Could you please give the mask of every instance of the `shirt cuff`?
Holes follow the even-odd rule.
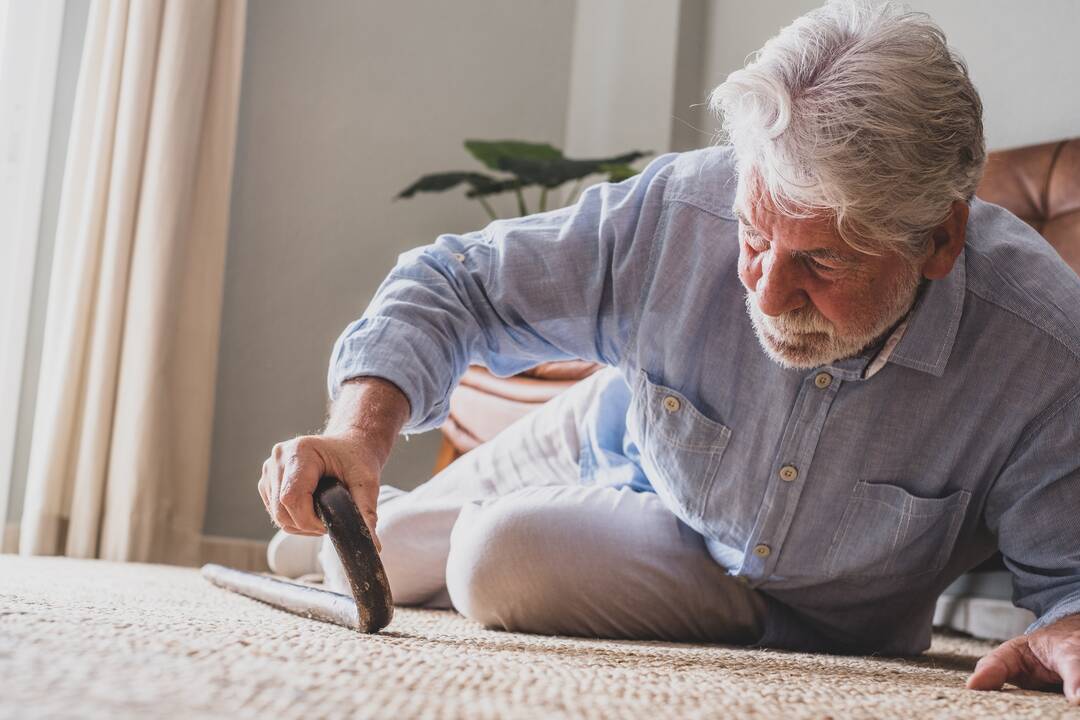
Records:
[[[403,433],[417,433],[432,429],[442,424],[449,412],[449,395],[454,379],[454,360],[422,331],[402,321],[387,317],[363,318],[356,327],[338,343],[328,371],[328,391],[331,401],[337,400],[343,382],[362,376],[378,377],[393,383],[404,393],[410,404],[410,416],[403,429]]]
[[[1057,602],[1045,613],[1027,628],[1024,634],[1028,634],[1052,624],[1068,616],[1076,614],[1080,614],[1080,591],[1075,592],[1066,596]]]

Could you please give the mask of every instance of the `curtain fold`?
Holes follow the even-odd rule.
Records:
[[[95,0],[90,10],[63,183],[46,317],[45,336],[19,545],[21,553],[194,564],[198,559],[208,478],[230,193],[243,52],[245,0]]]

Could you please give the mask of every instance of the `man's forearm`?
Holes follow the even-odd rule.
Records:
[[[360,377],[341,384],[341,392],[331,406],[324,434],[339,434],[354,433],[368,440],[370,449],[376,454],[380,464],[385,464],[396,437],[410,416],[410,405],[406,396],[395,384],[378,377]]]

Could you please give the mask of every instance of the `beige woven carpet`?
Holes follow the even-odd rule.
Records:
[[[916,661],[824,656],[712,646],[588,640],[486,631],[453,612],[398,609],[391,627],[378,636],[363,636],[345,629],[295,617],[207,584],[194,569],[3,555],[0,559],[0,717],[155,717],[300,718],[333,717],[436,718],[533,717],[807,717],[1071,717],[1061,695],[1015,690],[980,694],[963,689],[963,679],[989,645],[957,637],[937,639],[930,654]]]

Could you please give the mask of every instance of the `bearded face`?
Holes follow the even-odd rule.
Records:
[[[908,313],[915,301],[922,276],[918,268],[900,254],[870,255],[855,250],[842,240],[831,217],[792,218],[776,211],[765,194],[755,194],[752,189],[738,203],[740,255],[739,276],[746,289],[746,308],[761,346],[772,359],[785,367],[806,369],[821,366],[859,353],[878,339]]]
[[[913,270],[899,276],[890,288],[876,297],[868,297],[845,330],[840,330],[811,304],[774,316],[763,314],[753,292],[746,293],[746,308],[761,346],[772,360],[788,368],[808,369],[829,364],[835,361],[855,355],[873,343],[894,326],[909,312],[916,299],[921,277]]]

